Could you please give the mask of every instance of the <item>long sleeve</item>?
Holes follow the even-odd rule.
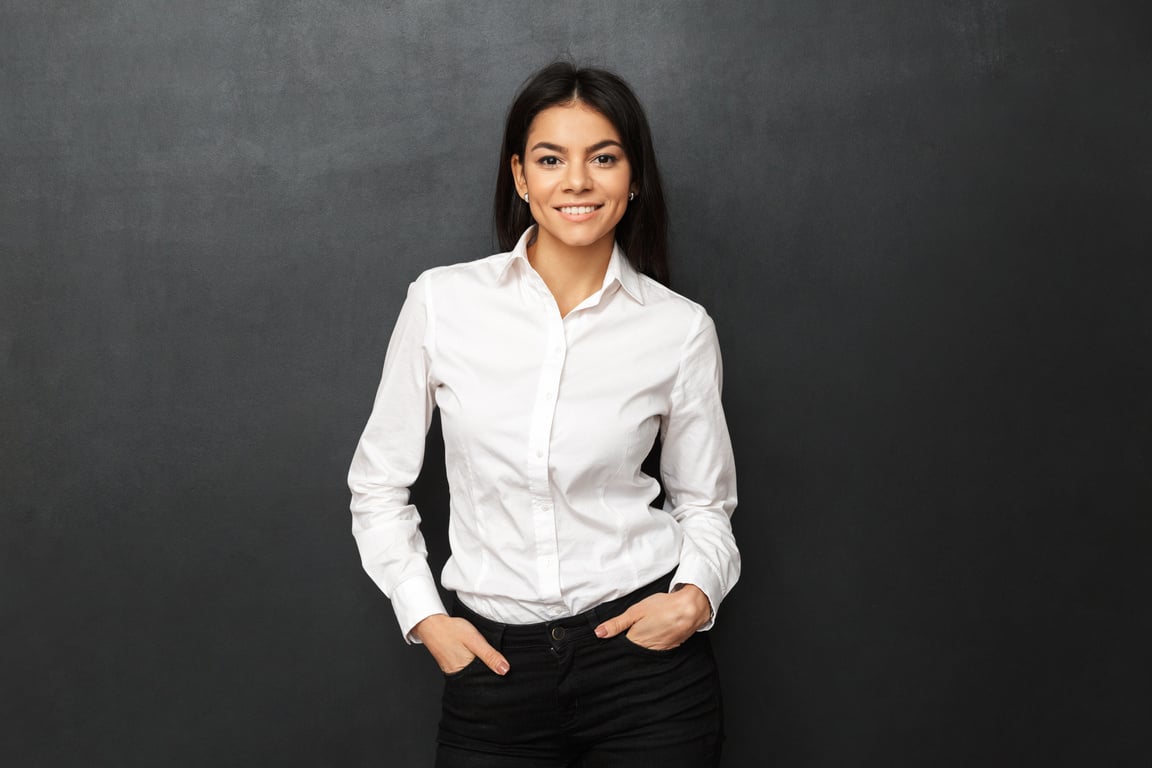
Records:
[[[434,406],[434,386],[430,380],[429,351],[434,326],[429,319],[426,275],[411,285],[388,346],[382,376],[370,417],[355,452],[348,478],[351,493],[352,529],[365,571],[391,600],[405,640],[413,642],[410,631],[424,617],[445,611],[427,560],[427,548],[419,530],[420,514],[409,501],[409,490],[421,470],[426,437]]]
[[[667,497],[666,507],[680,525],[683,535],[679,565],[672,585],[694,584],[707,595],[713,610],[712,620],[702,629],[711,628],[721,601],[737,581],[740,571],[740,558],[733,534],[730,519],[737,503],[734,458],[721,402],[722,368],[719,347],[713,321],[703,311],[685,344],[677,379],[673,389],[670,409],[661,426],[662,447],[661,470]]]

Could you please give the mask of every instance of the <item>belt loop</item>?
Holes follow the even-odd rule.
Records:
[[[491,643],[498,652],[503,652],[503,639],[506,627],[503,623],[498,628],[494,633]]]

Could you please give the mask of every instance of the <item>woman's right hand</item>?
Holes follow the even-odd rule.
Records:
[[[509,670],[508,662],[480,633],[469,621],[441,614],[435,614],[425,618],[413,627],[411,634],[426,646],[440,668],[446,674],[452,674],[463,669],[475,658],[479,658],[490,670],[503,677]]]

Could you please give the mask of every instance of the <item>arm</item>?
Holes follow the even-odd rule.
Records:
[[[721,401],[722,365],[714,322],[702,313],[696,330],[686,343],[680,371],[673,392],[671,409],[661,426],[662,447],[661,470],[667,497],[666,507],[680,524],[683,532],[679,567],[672,581],[674,591],[681,585],[696,585],[710,602],[711,615],[701,629],[711,628],[720,604],[739,578],[741,564],[730,521],[737,503],[734,459]]]
[[[407,642],[418,641],[411,632],[414,626],[429,615],[446,613],[427,562],[427,549],[419,529],[420,517],[415,507],[409,503],[409,489],[421,470],[426,436],[434,405],[428,353],[430,330],[426,297],[427,279],[423,278],[411,284],[390,341],[373,409],[354,455],[348,478],[351,493],[352,529],[366,572],[390,599]]]
[[[722,371],[719,347],[712,319],[702,313],[685,343],[668,413],[661,421],[661,469],[666,495],[666,508],[679,524],[683,533],[678,570],[673,576],[671,593],[649,597],[596,628],[599,637],[608,637],[627,630],[630,638],[644,646],[657,649],[670,648],[681,643],[694,632],[712,627],[717,609],[740,575],[740,558],[729,521],[737,502],[734,462],[721,401]]]
[[[390,340],[381,381],[370,418],[355,452],[348,480],[352,495],[353,531],[365,570],[390,599],[406,641],[425,644],[443,672],[458,672],[476,656],[501,676],[508,671],[508,663],[467,620],[447,616],[428,565],[426,544],[419,530],[420,514],[409,502],[409,490],[421,470],[426,437],[434,406],[434,389],[428,355],[434,331],[428,304],[426,275],[411,285]]]

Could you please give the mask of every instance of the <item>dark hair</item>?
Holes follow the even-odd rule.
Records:
[[[667,234],[667,210],[648,123],[638,99],[624,80],[614,73],[601,69],[581,67],[567,61],[559,61],[548,65],[532,75],[522,86],[508,112],[499,163],[494,206],[495,226],[500,247],[510,251],[534,220],[529,208],[518,195],[511,170],[511,158],[516,155],[524,158],[529,127],[539,113],[551,107],[579,102],[601,113],[619,132],[631,170],[636,197],[628,206],[615,231],[615,238],[636,270],[664,284],[668,283]]]

